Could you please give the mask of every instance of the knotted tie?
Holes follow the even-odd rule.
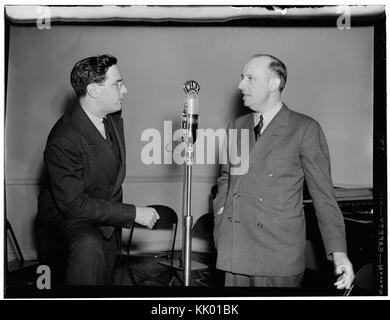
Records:
[[[112,141],[110,132],[107,118],[103,118],[103,123],[105,131],[106,139],[106,140],[110,147],[112,147]]]
[[[257,124],[254,129],[256,141],[260,136],[262,127],[263,127],[263,117],[261,114],[260,117],[258,124]]]

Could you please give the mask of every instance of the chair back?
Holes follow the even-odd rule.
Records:
[[[198,218],[193,227],[192,232],[192,238],[194,239],[198,239],[206,242],[208,251],[212,251],[211,252],[215,251],[214,241],[213,237],[214,221],[214,217],[212,213],[207,213]]]
[[[211,191],[209,197],[209,210],[208,210],[211,214],[213,211],[213,201],[216,197],[218,190],[218,185],[213,185],[211,189]]]
[[[176,225],[175,229],[176,229],[178,222],[178,218],[176,212],[171,208],[167,206],[161,205],[150,205],[147,207],[151,207],[155,209],[159,215],[159,219],[155,224],[153,228],[154,230],[159,229],[168,229],[172,228],[173,225]]]
[[[358,295],[370,295],[374,294],[374,270],[373,265],[374,264],[370,263],[361,268],[356,274],[353,283],[353,285],[350,290],[347,291],[345,295],[349,296],[350,294],[351,296]]]
[[[170,251],[170,256],[172,257],[174,253],[175,244],[177,232],[178,222],[178,218],[176,212],[171,208],[167,206],[161,205],[149,205],[148,207],[154,208],[160,216],[159,220],[155,224],[152,230],[170,230],[174,229],[172,244]],[[133,236],[134,231],[135,223],[133,223],[130,230],[130,234],[128,240],[127,238],[127,243],[125,251],[129,254]],[[137,224],[137,227],[146,228],[148,227]]]
[[[213,185],[211,189],[211,198],[214,199],[215,199],[218,191],[218,185]]]

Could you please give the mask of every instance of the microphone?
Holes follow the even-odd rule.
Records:
[[[185,93],[185,97],[184,108],[182,115],[182,140],[190,145],[194,144],[196,140],[199,120],[199,102],[198,95],[200,88],[199,84],[193,80],[189,80],[184,83],[182,87]]]
[[[183,189],[183,201],[182,205],[183,213],[183,245],[182,256],[184,259],[183,271],[184,275],[184,286],[190,286],[191,262],[191,237],[192,223],[193,219],[191,215],[192,168],[194,157],[194,144],[196,139],[199,117],[199,102],[198,95],[200,88],[199,84],[195,81],[189,80],[184,83],[182,87],[185,93],[185,98],[184,109],[182,115],[182,140],[185,144],[185,167]]]

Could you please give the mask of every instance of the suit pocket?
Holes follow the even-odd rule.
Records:
[[[220,215],[218,215],[214,214],[214,226],[213,230],[214,236],[215,237],[219,230],[222,223],[222,221],[223,213]]]
[[[305,241],[306,237],[305,226],[305,220],[303,216],[297,216],[293,217],[289,217],[276,219],[275,222],[277,227],[277,231],[280,235],[280,242],[283,246],[288,247],[292,247],[301,246],[303,241]]]
[[[304,175],[302,166],[299,155],[287,155],[279,157],[278,155],[271,157],[269,164],[270,168],[269,172],[269,176],[275,184],[276,192],[283,192],[284,196],[292,189],[296,188],[300,179],[302,179]]]
[[[272,153],[269,158],[271,163],[271,164],[284,165],[284,166],[288,165],[291,166],[300,163],[300,159],[298,154],[286,154]]]
[[[270,159],[271,158],[276,159],[286,159],[295,158],[299,156],[298,154],[289,152],[274,151],[269,154]]]
[[[305,243],[306,238],[305,225],[305,221],[303,216],[293,216],[295,217],[256,219],[259,234],[267,239],[269,249],[278,255],[282,255],[292,249],[301,248]]]

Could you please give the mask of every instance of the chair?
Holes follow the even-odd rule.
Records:
[[[159,230],[173,230],[173,236],[172,243],[168,249],[166,250],[155,252],[132,252],[131,249],[132,245],[134,245],[133,240],[133,235],[136,228],[134,223],[130,229],[130,234],[125,246],[121,249],[120,253],[120,257],[123,262],[125,262],[127,270],[129,271],[130,277],[135,285],[139,285],[144,283],[148,280],[148,276],[140,280],[136,281],[132,269],[131,262],[134,262],[135,258],[153,258],[155,259],[164,257],[168,261],[172,260],[174,253],[178,222],[178,218],[176,212],[171,208],[167,206],[161,205],[151,205],[147,207],[151,207],[155,209],[159,215],[159,220],[155,224],[152,230],[151,230],[144,226],[137,224],[137,228],[148,230],[152,232]]]
[[[6,241],[5,252],[6,262],[7,260],[6,269],[6,289],[13,285],[18,285],[22,283],[26,285],[32,285],[34,280],[35,271],[39,264],[39,260],[25,260],[17,239],[10,223],[8,219],[6,219],[6,234],[10,236],[10,242],[16,250],[17,259],[8,262],[8,252],[7,237]]]
[[[199,278],[194,280],[194,282],[200,285],[207,286],[207,281],[209,280],[206,275],[207,270],[209,270],[211,266],[215,265],[214,256],[215,250],[213,238],[213,228],[214,218],[212,213],[206,213],[197,220],[192,229],[192,247],[197,243],[198,252],[206,252],[210,254],[203,262],[191,259],[191,272],[195,272]],[[183,272],[184,266],[182,259],[180,258],[169,261],[159,261],[159,264],[166,266],[170,272],[170,278],[168,282],[168,286],[173,286],[175,278],[183,286],[183,281],[177,272]]]
[[[374,272],[373,263],[369,263],[362,267],[356,274],[353,282],[351,288],[344,292],[344,296],[367,296],[374,295]]]

